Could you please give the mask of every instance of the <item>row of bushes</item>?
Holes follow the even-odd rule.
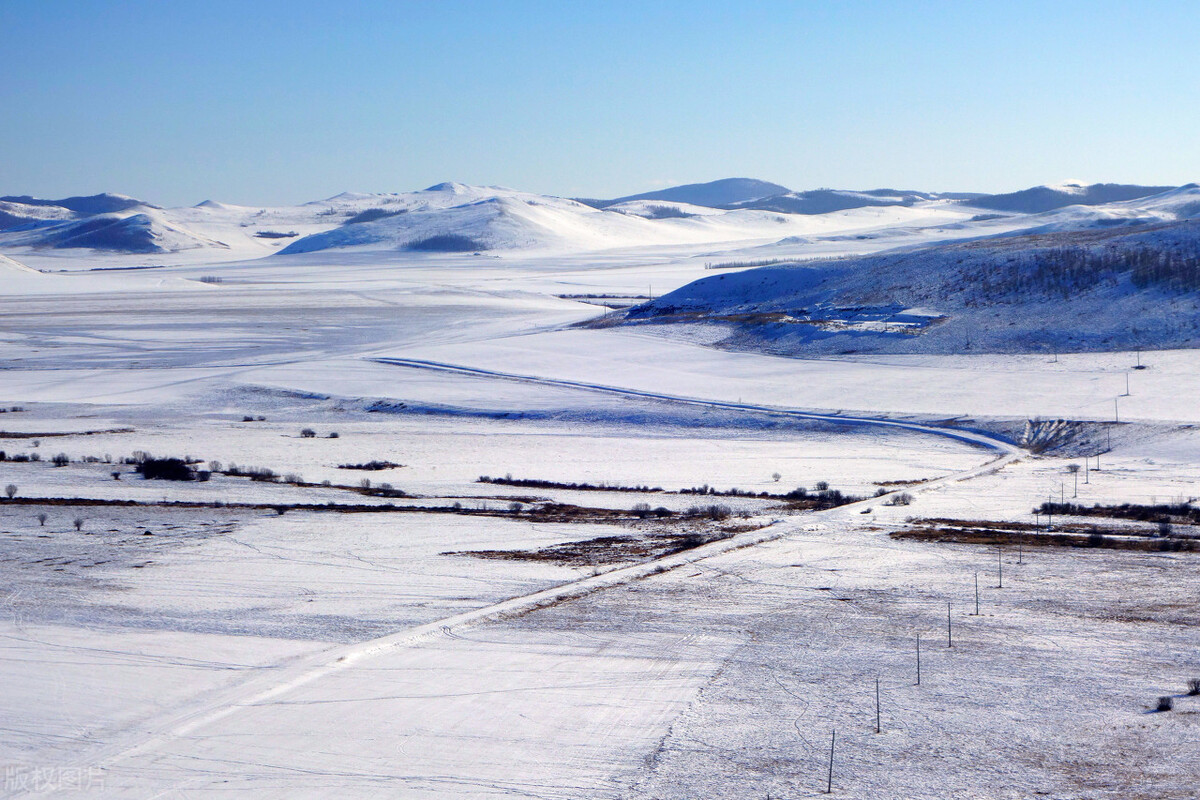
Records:
[[[813,491],[800,487],[783,494],[767,492],[744,491],[735,487],[727,490],[719,490],[707,484],[678,490],[677,494],[721,497],[736,497],[814,502],[818,507],[827,508],[857,502],[866,498],[843,493],[839,490],[831,489],[827,481],[818,481]],[[509,474],[502,478],[483,475],[477,479],[477,483],[504,485],[525,488],[625,492],[636,493],[663,493],[663,488],[643,485],[624,485],[603,483],[595,484],[584,482],[564,482],[534,479],[516,479]],[[888,490],[880,489],[876,496],[886,494]]]
[[[664,491],[661,487],[612,485],[607,483],[593,484],[585,482],[562,482],[534,479],[514,479],[510,473],[502,478],[483,475],[476,479],[478,483],[513,486],[527,488],[624,492],[632,492],[651,493]]]
[[[1126,503],[1117,505],[1105,506],[1098,504],[1091,506],[1062,502],[1045,502],[1035,509],[1033,513],[1060,516],[1094,516],[1158,523],[1168,523],[1200,524],[1200,508],[1192,505],[1190,501],[1185,503],[1147,505]]]

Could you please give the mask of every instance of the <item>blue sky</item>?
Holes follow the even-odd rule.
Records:
[[[0,193],[54,197],[114,190],[172,206],[212,199],[251,204],[300,202],[344,191],[407,191],[445,180],[504,185],[557,195],[606,197],[730,176],[762,177],[798,189],[821,187],[1001,191],[1065,179],[1174,184],[1200,179],[1200,55],[1195,43],[1200,4],[1163,2],[677,2],[248,2],[0,0],[0,46],[7,74],[0,87]]]

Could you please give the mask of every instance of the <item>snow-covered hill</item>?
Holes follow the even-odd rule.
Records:
[[[1068,181],[1054,185],[1045,185],[1011,193],[980,196],[964,201],[973,207],[1021,213],[1039,213],[1074,205],[1092,206],[1138,199],[1158,194],[1173,188],[1168,186],[1149,186],[1114,184],[1097,184],[1085,185],[1079,182]]]
[[[859,191],[818,189],[800,192],[789,192],[739,203],[734,207],[798,214],[816,215],[857,208],[880,206],[910,206],[926,201],[950,199],[962,199],[966,196],[962,193],[943,194],[930,192],[900,191],[885,189]]]
[[[106,213],[23,231],[11,231],[4,238],[5,245],[18,247],[81,248],[129,253],[164,253],[203,248],[228,248],[223,243],[210,239],[172,223],[162,211],[145,208],[134,214]]]
[[[602,207],[639,200],[676,202],[718,208],[730,207],[737,204],[786,193],[790,190],[779,184],[748,178],[728,178],[705,183],[683,185],[606,200],[586,200],[587,204]]]
[[[778,184],[741,178],[684,186],[612,201],[578,201],[493,186],[441,183],[424,190],[400,193],[346,193],[296,206],[254,207],[207,201],[188,208],[161,208],[128,196],[108,194],[46,201],[22,195],[0,198],[0,252],[11,252],[40,266],[66,262],[53,254],[62,251],[102,256],[105,266],[141,265],[149,253],[161,257],[160,263],[249,260],[280,253],[289,255],[330,250],[456,252],[498,251],[583,252],[655,246],[711,246],[720,253],[766,247],[769,251],[748,256],[753,259],[875,251],[899,245],[996,235],[1026,229],[1048,232],[1145,225],[1190,218],[1200,209],[1200,195],[1195,184],[1147,195],[1153,188],[1115,185],[1040,187],[1010,196],[986,196],[894,190],[790,192]],[[989,206],[1015,206],[1018,194],[1055,207],[1037,214],[987,211]],[[1134,199],[1102,201],[1134,194]]]
[[[933,352],[1011,352],[1189,346],[1200,344],[1200,221],[1188,220],[1136,226],[1003,236],[845,259],[766,267],[704,278],[628,312],[627,321],[730,326],[726,345],[780,353]],[[1191,190],[1178,190],[1160,204],[1177,212],[1192,205]]]
[[[426,190],[390,198],[385,204],[346,220],[339,227],[301,239],[280,252],[288,254],[347,248],[456,252],[495,250],[596,250],[645,246],[726,242],[768,242],[790,236],[864,230],[969,218],[969,211],[945,205],[923,209],[897,208],[893,214],[882,216],[867,208],[860,214],[808,216],[748,209],[729,210],[662,200],[631,200],[598,209],[578,201],[544,196],[495,187],[469,187],[458,184],[440,184]]]

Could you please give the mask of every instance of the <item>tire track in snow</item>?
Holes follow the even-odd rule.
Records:
[[[792,418],[852,425],[867,425],[898,429],[938,436],[1007,453],[1020,453],[1022,449],[1010,442],[981,432],[899,420],[883,417],[824,413],[756,404],[688,397],[595,383],[517,374],[426,360],[385,357],[368,359],[386,365],[510,381],[531,384],[596,392],[633,398],[663,401],[718,409],[784,416]]]
[[[173,716],[138,736],[141,741],[116,743],[79,760],[78,766],[108,768],[175,742],[202,727],[226,718],[243,708],[258,705],[378,655],[440,638],[457,637],[457,631],[479,624],[522,615],[682,567],[713,556],[782,539],[795,532],[816,532],[808,522],[814,518],[833,524],[856,515],[860,507],[884,501],[889,494],[806,515],[803,522],[777,520],[762,528],[661,558],[624,567],[513,598],[375,639],[304,656],[281,667],[267,668],[262,675],[216,694],[199,706]],[[921,493],[995,472],[1025,453],[1010,442],[978,432],[951,429],[885,418],[840,415],[685,397],[581,382],[510,374],[434,362],[376,357],[377,362],[396,366],[463,374],[724,409],[854,425],[870,425],[948,438],[997,451],[998,455],[971,469],[896,490]]]

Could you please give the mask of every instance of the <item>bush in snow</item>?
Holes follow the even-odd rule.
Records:
[[[143,479],[152,479],[182,481],[188,481],[195,480],[195,471],[181,459],[175,458],[147,458],[137,465],[136,472],[142,475]]]

